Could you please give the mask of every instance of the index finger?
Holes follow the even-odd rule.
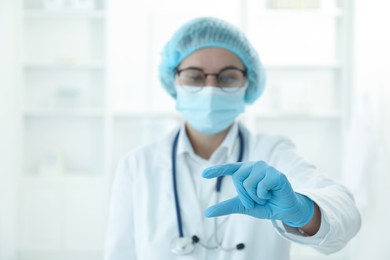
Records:
[[[202,175],[202,177],[207,178],[213,178],[228,175],[232,175],[241,167],[242,163],[243,162],[235,162],[237,163],[232,163],[222,164],[206,168],[203,172]]]

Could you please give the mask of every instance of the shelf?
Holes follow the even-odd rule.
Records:
[[[58,183],[59,184],[83,184],[100,185],[98,184],[104,185],[105,181],[105,177],[101,174],[93,174],[89,173],[84,174],[74,173],[65,173],[64,175],[56,176],[55,175],[51,176],[45,176],[29,174],[26,174],[20,177],[20,180],[22,183],[33,184],[49,183],[54,184]]]
[[[264,67],[268,70],[315,70],[336,69],[341,69],[342,67],[340,63],[338,62],[311,63],[309,62],[306,63],[302,62],[291,62],[289,63],[270,63],[264,64]]]
[[[65,59],[51,60],[46,60],[37,61],[39,60],[31,61],[25,61],[23,64],[24,67],[30,69],[43,69],[47,68],[64,69],[102,69],[106,68],[103,61],[96,61],[92,60],[86,61],[74,59],[71,58],[67,59],[63,58]]]
[[[311,113],[297,112],[293,113],[283,112],[269,112],[267,113],[263,112],[259,112],[249,111],[242,115],[252,116],[261,119],[281,120],[296,119],[318,120],[326,119],[330,119],[332,120],[334,119],[336,120],[341,119],[341,115],[335,111],[334,112],[322,113],[314,113],[316,112]]]
[[[24,17],[28,19],[36,19],[47,18],[54,19],[65,18],[69,19],[70,18],[97,19],[101,19],[105,18],[105,14],[104,11],[100,10],[46,10],[27,10]]]
[[[337,17],[341,17],[343,14],[342,10],[337,8],[333,9],[319,9],[315,8],[311,9],[287,8],[273,8],[269,8],[265,9],[260,9],[257,13],[265,18],[273,16],[288,16],[292,17],[295,16],[299,16],[301,17],[305,15],[318,17],[319,15],[322,16]]]
[[[137,118],[142,117],[150,118],[151,117],[160,117],[179,118],[177,119],[182,118],[182,115],[180,113],[176,112],[163,112],[141,111],[114,111],[113,114],[113,116],[118,117],[133,117]]]
[[[102,117],[104,116],[104,112],[103,110],[95,109],[79,109],[75,108],[53,109],[49,109],[39,108],[33,109],[29,108],[24,110],[24,116],[45,117],[67,116],[76,117],[90,117],[94,118],[98,117]]]

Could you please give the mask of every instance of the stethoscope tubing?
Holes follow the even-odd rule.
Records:
[[[179,237],[183,237],[183,230],[181,214],[180,209],[180,205],[177,187],[176,172],[176,156],[178,139],[180,134],[180,130],[179,130],[175,137],[173,144],[172,155],[172,175],[173,187],[174,195],[175,205],[177,220],[178,227]]]
[[[180,133],[180,129],[175,137],[173,142],[171,160],[172,158],[172,177],[174,196],[176,214],[178,229],[179,236],[180,238],[184,237],[183,229],[182,216],[181,218],[180,205],[179,196],[177,187],[176,160],[177,146]],[[244,142],[242,134],[240,130],[238,130],[238,132],[240,143],[239,155],[238,160],[237,162],[241,162],[243,160],[244,148]],[[217,178],[216,186],[215,189],[217,193],[220,193],[222,185],[223,177],[223,176]]]

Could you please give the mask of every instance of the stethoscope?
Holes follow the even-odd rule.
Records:
[[[218,219],[214,218],[214,237],[216,242],[216,246],[210,246],[201,242],[199,236],[193,235],[192,237],[184,236],[183,231],[183,227],[180,209],[179,197],[177,188],[176,171],[176,156],[177,146],[180,130],[179,130],[175,137],[173,144],[172,151],[172,176],[174,196],[178,229],[179,236],[171,240],[171,252],[176,255],[185,255],[190,254],[194,251],[196,243],[207,249],[220,249],[226,251],[241,250],[245,248],[245,243],[240,243],[233,247],[225,248],[219,241],[217,234],[217,220]],[[240,143],[238,162],[241,162],[243,158],[244,148],[244,143],[242,134],[240,130],[238,132]],[[219,196],[223,179],[223,176],[217,178],[216,186],[215,189],[217,193],[217,203],[219,200]]]

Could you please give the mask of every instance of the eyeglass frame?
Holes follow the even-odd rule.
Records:
[[[247,70],[245,69],[240,69],[234,66],[229,66],[222,69],[217,73],[205,73],[203,69],[196,67],[189,67],[181,69],[176,68],[175,71],[176,75],[180,78],[180,73],[187,70],[196,70],[202,72],[204,75],[204,83],[206,83],[207,77],[210,75],[215,76],[217,80],[218,84],[218,87],[225,88],[219,85],[219,76],[223,71],[230,70],[236,70],[241,72],[246,80],[247,80]],[[202,86],[196,86],[199,87],[203,87],[207,85],[205,84]],[[238,86],[236,87],[241,87],[239,86]]]

